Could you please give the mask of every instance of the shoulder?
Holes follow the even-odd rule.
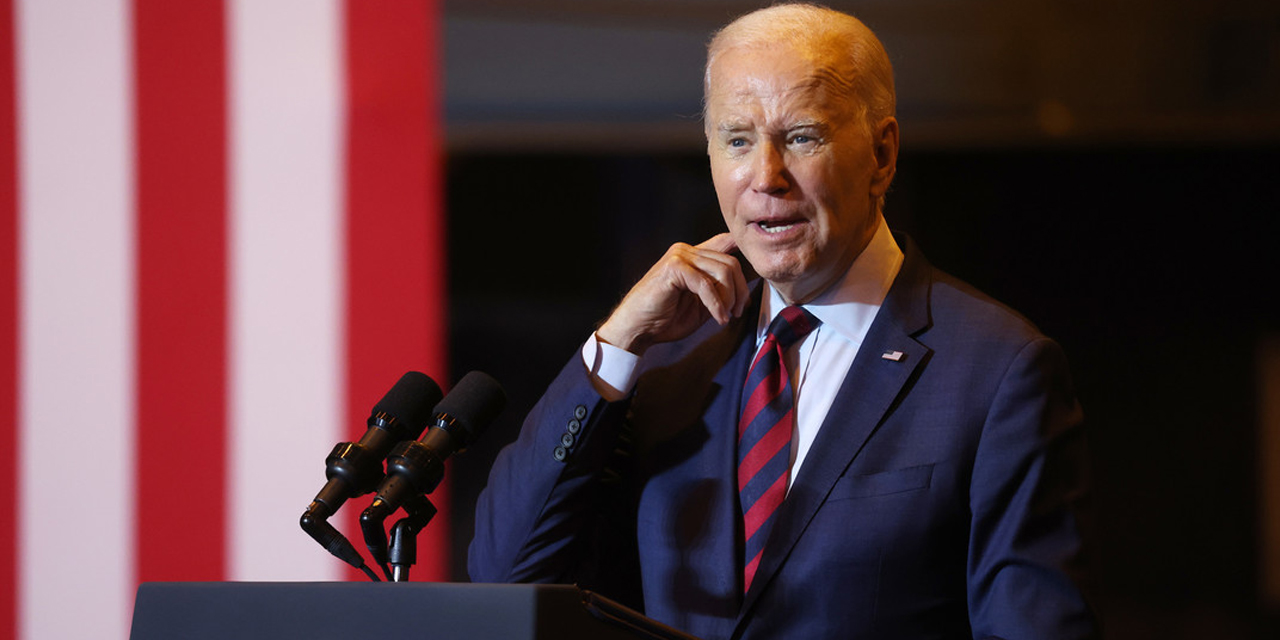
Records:
[[[906,259],[885,303],[888,315],[908,332],[924,343],[934,346],[955,344],[991,348],[1001,345],[1003,349],[1020,350],[1028,344],[1045,340],[1045,336],[1033,322],[1010,306],[994,298],[970,284],[932,265],[908,237],[899,236]]]
[[[936,332],[963,332],[975,336],[997,337],[1022,344],[1043,338],[1043,333],[1031,320],[1005,303],[995,299],[971,285],[936,268],[933,272],[930,300],[933,324],[931,329]]]

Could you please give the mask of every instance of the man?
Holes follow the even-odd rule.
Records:
[[[469,567],[475,581],[575,582],[642,609],[647,615],[704,638],[1083,638],[1097,636],[1096,621],[1081,591],[1082,546],[1073,509],[1085,490],[1081,417],[1059,348],[1014,312],[931,267],[906,238],[893,238],[880,211],[895,168],[899,140],[890,67],[882,45],[862,23],[844,14],[808,5],[780,5],[743,16],[718,33],[710,46],[706,74],[706,132],[713,180],[728,231],[696,246],[677,244],[641,279],[553,383],[527,419],[519,438],[500,455],[479,505]],[[739,251],[761,280],[746,276],[733,251]]]

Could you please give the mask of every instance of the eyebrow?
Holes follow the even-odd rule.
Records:
[[[830,128],[827,122],[820,120],[803,120],[790,125],[784,130],[789,131],[793,131],[801,129],[812,129],[825,130]]]
[[[823,132],[830,130],[831,126],[828,122],[822,120],[810,119],[806,119],[788,125],[780,131],[785,132],[791,132],[806,129],[811,129]],[[745,121],[735,120],[721,123],[714,128],[714,131],[723,134],[754,130],[754,128]]]
[[[715,131],[722,133],[733,133],[750,130],[754,129],[745,120],[733,120],[731,121],[721,122],[715,127]]]

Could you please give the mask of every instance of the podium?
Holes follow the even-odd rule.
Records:
[[[142,583],[137,592],[130,640],[274,639],[343,640],[379,637],[394,640],[698,640],[597,594],[567,585],[459,584],[447,583],[256,583],[252,582],[160,583]]]

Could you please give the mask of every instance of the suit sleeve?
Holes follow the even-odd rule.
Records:
[[[974,638],[1016,638],[1059,639],[1098,638],[1098,619],[1086,594],[1090,589],[1082,532],[1088,523],[1082,521],[1089,484],[1082,411],[1077,403],[1062,352],[1055,342],[1041,336],[1024,346],[1010,364],[996,392],[977,449],[970,490],[971,523],[968,574],[970,618]]]
[[[469,574],[475,582],[511,582],[576,583],[628,602],[628,591],[617,583],[636,573],[625,560],[635,557],[625,544],[635,536],[626,523],[626,503],[615,468],[625,452],[624,422],[628,401],[607,402],[594,390],[580,356],[572,358],[526,418],[517,440],[500,452],[476,506],[476,532],[469,550]]]

